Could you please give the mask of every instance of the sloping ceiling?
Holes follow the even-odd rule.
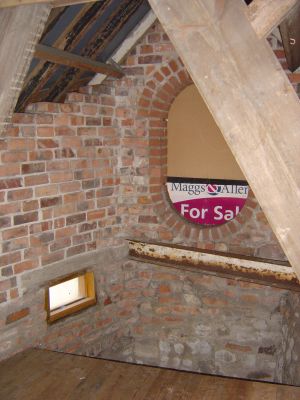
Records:
[[[149,3],[145,0],[101,0],[96,2],[52,9],[45,30],[39,43],[60,49],[98,61],[106,62],[130,32],[140,21],[150,9]],[[93,76],[93,72],[89,72],[34,58],[32,62],[16,107],[16,112],[23,112],[28,104],[41,101],[63,101],[67,93],[87,84]]]

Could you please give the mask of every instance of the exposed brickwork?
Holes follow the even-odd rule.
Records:
[[[11,126],[0,140],[0,221],[2,245],[0,260],[0,300],[1,358],[29,346],[38,345],[51,349],[146,362],[148,358],[155,364],[205,371],[205,366],[196,360],[205,349],[210,358],[207,371],[234,375],[234,369],[247,365],[243,371],[243,377],[280,380],[282,369],[276,365],[281,337],[280,325],[282,317],[280,306],[284,291],[236,282],[231,280],[170,271],[164,268],[126,263],[124,255],[115,262],[113,254],[118,251],[124,237],[147,239],[271,258],[284,259],[283,254],[255,198],[251,194],[240,216],[219,228],[204,229],[187,223],[170,206],[165,189],[167,158],[167,142],[166,121],[171,103],[179,92],[192,82],[160,24],[155,24],[144,38],[127,57],[124,66],[126,76],[119,80],[108,79],[99,87],[81,89],[80,93],[70,93],[65,104],[39,103],[29,106],[26,114],[15,115]],[[79,257],[90,253],[89,266],[95,270],[99,305],[49,327],[45,321],[43,285],[49,280],[73,271]],[[195,330],[201,316],[204,325],[216,331],[213,337],[204,340],[202,330]],[[103,262],[95,263],[95,255],[106,250]],[[276,49],[277,53],[284,67],[281,50]],[[16,331],[15,324],[22,325],[22,329]],[[226,319],[237,328],[226,325]],[[57,270],[53,264],[62,262]],[[191,330],[190,337],[183,336]],[[255,317],[258,321],[254,328]]]

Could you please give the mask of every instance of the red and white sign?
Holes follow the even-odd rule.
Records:
[[[218,225],[223,224],[233,219],[240,212],[244,205],[248,196],[249,187],[246,181],[211,179],[180,178],[174,177],[167,177],[167,188],[170,199],[174,207],[184,218],[193,223],[204,225]]]

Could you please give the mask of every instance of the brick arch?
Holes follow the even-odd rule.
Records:
[[[203,227],[192,224],[179,215],[169,200],[166,188],[167,166],[167,120],[169,111],[172,104],[177,95],[189,85],[193,83],[187,71],[179,58],[175,58],[150,73],[138,102],[137,118],[144,120],[147,127],[149,140],[149,189],[154,211],[158,218],[160,225],[165,228],[165,234],[163,239],[170,240],[184,240],[188,244],[200,247],[208,247],[213,248],[212,244],[206,245],[209,241],[213,242],[231,234],[238,232],[242,224],[251,218],[257,204],[251,192],[243,209],[235,219],[223,225],[216,227]]]

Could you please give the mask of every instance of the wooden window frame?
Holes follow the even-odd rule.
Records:
[[[95,305],[97,301],[96,297],[95,286],[94,273],[91,271],[80,271],[54,280],[49,282],[45,290],[45,307],[47,314],[47,323],[50,324],[75,313],[92,306]],[[51,311],[50,308],[50,287],[54,286],[72,279],[76,278],[84,276],[86,292],[87,296],[84,298]]]

